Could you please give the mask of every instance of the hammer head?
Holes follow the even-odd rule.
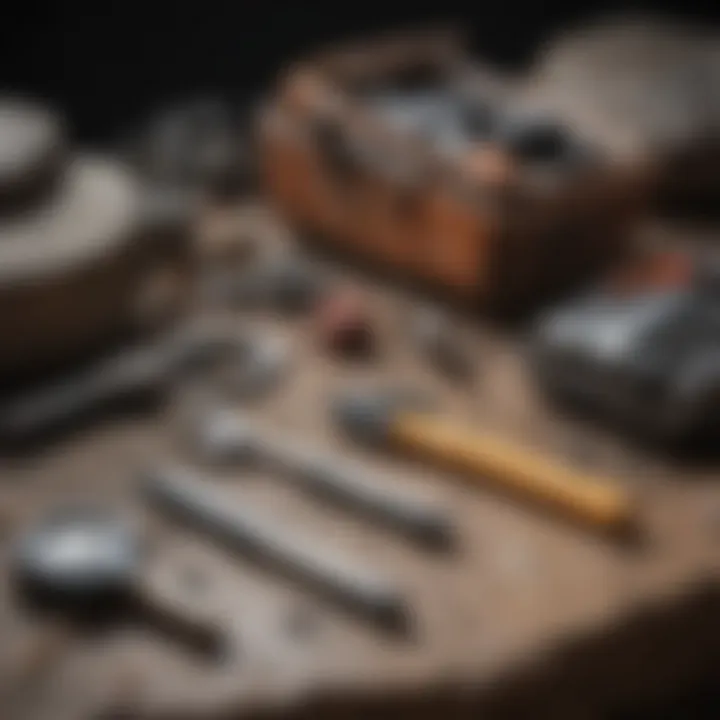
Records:
[[[362,389],[339,394],[331,404],[331,416],[336,425],[346,434],[356,440],[367,444],[380,445],[385,443],[389,438],[399,413],[411,411],[421,411],[430,409],[431,404],[426,397],[411,391]]]

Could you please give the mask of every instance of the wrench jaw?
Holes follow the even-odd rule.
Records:
[[[198,457],[205,462],[215,465],[227,465],[234,464],[250,465],[259,462],[259,455],[257,447],[257,441],[249,425],[230,411],[221,411],[208,414],[200,419],[195,428],[193,442],[193,448]]]
[[[235,400],[254,403],[260,401],[273,394],[282,383],[288,372],[291,361],[291,354],[289,344],[285,338],[271,335],[265,336],[258,335],[251,340],[247,349],[242,358],[235,365],[234,371],[228,379],[227,386],[228,391]]]

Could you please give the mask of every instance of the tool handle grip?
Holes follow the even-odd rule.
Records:
[[[449,518],[438,509],[403,493],[381,487],[376,483],[371,483],[355,468],[343,469],[336,473],[334,467],[320,466],[313,475],[314,489],[318,492],[332,497],[338,502],[358,509],[424,544],[436,546],[447,546],[453,543],[453,528]]]
[[[253,509],[239,507],[228,504],[227,500],[206,488],[190,474],[178,468],[153,470],[146,478],[145,489],[148,498],[161,509],[192,525],[253,559],[265,562],[384,624],[401,625],[407,621],[403,600],[395,588],[383,579],[359,567],[349,559],[333,555],[328,548],[313,545],[305,538],[289,532],[279,523],[265,519]]]
[[[81,413],[90,410],[109,395],[114,386],[101,376],[93,373],[70,378],[61,383],[45,388],[11,403],[0,411],[0,435],[7,438],[24,437],[50,428]]]
[[[219,656],[226,648],[226,636],[217,620],[187,603],[179,602],[177,594],[166,588],[154,578],[146,576],[136,588],[132,598],[134,611],[154,627],[163,630],[170,636],[176,638],[191,648],[204,655]]]
[[[63,380],[22,397],[0,409],[0,437],[7,439],[22,439],[52,429],[65,422],[131,393],[150,387],[161,374],[164,358],[153,349],[136,351],[68,377]]]
[[[557,509],[577,520],[606,529],[627,528],[632,519],[632,506],[628,493],[611,481],[589,476],[552,462],[521,447],[489,437],[479,435],[473,431],[420,414],[409,414],[398,417],[391,431],[392,441],[432,460],[441,461],[459,470],[481,476],[503,488]]]

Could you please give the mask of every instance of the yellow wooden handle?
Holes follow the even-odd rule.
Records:
[[[495,438],[487,437],[427,415],[413,414],[401,414],[394,422],[391,433],[391,441],[423,456],[492,481],[499,486],[562,511],[580,521],[609,529],[629,527],[632,520],[632,505],[628,492],[609,481],[591,477],[550,461],[525,449]]]

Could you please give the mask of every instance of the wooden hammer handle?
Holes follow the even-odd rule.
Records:
[[[631,527],[633,509],[629,494],[611,481],[589,476],[552,462],[523,448],[491,437],[487,437],[427,415],[415,414],[402,414],[395,419],[391,432],[393,443],[417,454],[492,481],[500,487],[552,507],[581,522],[610,530]]]

